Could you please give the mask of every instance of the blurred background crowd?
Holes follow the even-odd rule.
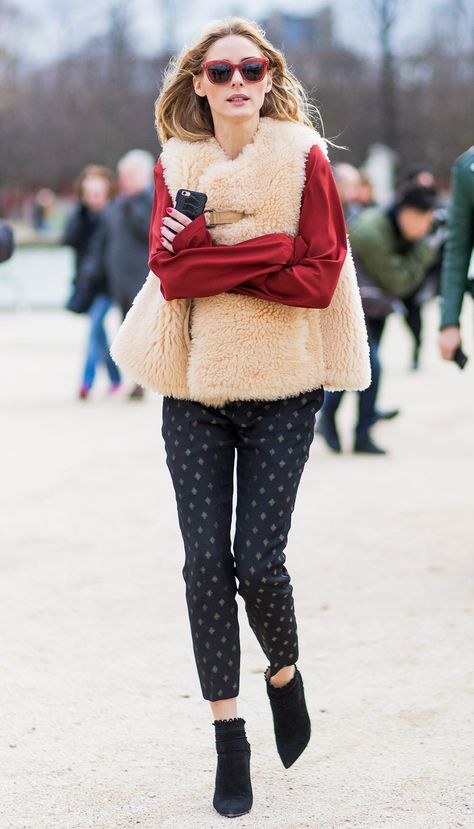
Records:
[[[98,366],[108,374],[111,394],[122,388],[122,378],[109,356],[105,317],[113,305],[124,317],[147,274],[148,228],[153,196],[153,167],[160,150],[153,124],[153,107],[163,71],[172,54],[218,12],[211,3],[163,0],[105,1],[88,10],[80,2],[52,0],[39,6],[27,0],[0,0],[0,215],[15,232],[16,252],[0,270],[0,309],[61,308],[88,315],[89,325],[77,394],[81,400],[89,398]],[[334,142],[330,154],[357,263],[371,346],[373,382],[370,391],[361,395],[354,449],[382,455],[369,430],[377,420],[396,417],[398,410],[382,411],[376,406],[381,367],[378,351],[386,318],[393,312],[402,314],[413,342],[411,369],[419,369],[422,338],[422,307],[439,294],[450,193],[450,172],[454,161],[471,146],[474,136],[474,6],[465,0],[364,0],[360,3],[295,0],[291,5],[283,2],[220,3],[218,14],[257,16],[272,43],[284,49],[287,59],[322,114],[324,134]],[[329,395],[317,429],[331,450],[340,452],[336,415],[341,395]],[[126,390],[130,399],[141,399],[143,391],[136,386]],[[456,327],[458,320],[449,318],[445,324]]]

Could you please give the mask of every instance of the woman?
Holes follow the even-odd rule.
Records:
[[[79,204],[70,218],[63,237],[63,244],[73,247],[76,253],[74,291],[67,305],[68,309],[80,313],[88,311],[90,319],[90,325],[81,385],[78,396],[83,400],[88,398],[94,382],[97,368],[100,363],[104,363],[110,379],[112,393],[120,389],[121,381],[120,372],[111,357],[104,322],[105,317],[112,304],[105,276],[92,284],[81,275],[82,266],[91,248],[91,243],[99,227],[102,212],[116,191],[114,174],[108,168],[97,165],[87,165],[79,176],[77,184]]]
[[[169,68],[156,108],[156,123],[164,149],[155,170],[155,197],[150,236],[150,273],[113,346],[114,357],[143,384],[163,392],[163,432],[185,550],[184,578],[194,651],[203,697],[211,703],[218,759],[213,805],[221,815],[234,816],[249,812],[253,801],[249,767],[250,749],[237,707],[240,651],[236,591],[243,597],[251,626],[269,662],[265,682],[273,714],[277,748],[285,768],[293,764],[309,742],[310,726],[300,671],[296,668],[298,645],[292,590],[284,553],[297,490],[313,436],[315,414],[323,402],[322,382],[336,388],[363,388],[369,381],[366,337],[359,297],[347,246],[343,215],[321,137],[313,130],[301,86],[288,70],[283,55],[270,44],[257,25],[241,19],[213,23]],[[209,213],[191,221],[172,206],[180,187],[207,193]],[[235,454],[237,458],[237,502],[235,535],[231,549],[232,492]],[[153,306],[158,277],[163,297],[157,314]],[[140,351],[137,338],[146,328],[149,346]]]

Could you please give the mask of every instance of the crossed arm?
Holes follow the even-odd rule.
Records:
[[[330,304],[347,251],[346,229],[342,209],[330,166],[319,148],[314,145],[308,156],[306,166],[306,180],[303,193],[298,236],[294,238],[282,233],[267,234],[235,245],[215,245],[205,225],[204,215],[187,224],[174,238],[171,252],[164,244],[162,227],[171,227],[180,214],[174,211],[169,215],[166,208],[172,208],[172,201],[164,180],[161,162],[155,167],[155,195],[150,232],[150,268],[159,277],[163,296],[168,300],[177,298],[210,296],[225,292],[239,293],[291,306],[315,308],[325,308]]]

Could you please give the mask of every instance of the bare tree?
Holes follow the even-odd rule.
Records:
[[[328,10],[320,10],[309,18],[279,15],[266,21],[270,37],[278,45],[284,43],[288,61],[322,112],[326,135],[349,148],[350,153],[332,148],[331,159],[345,158],[358,165],[364,160],[369,145],[376,139],[384,140],[398,151],[402,166],[417,162],[429,163],[436,174],[446,178],[453,159],[472,143],[474,132],[474,43],[468,35],[474,15],[467,0],[443,0],[425,27],[412,54],[394,50],[393,42],[402,0],[371,0],[378,15],[377,40],[385,57],[383,73],[371,50],[365,51],[342,43],[337,34],[336,21]],[[8,68],[0,76],[0,184],[10,190],[21,187],[29,189],[43,185],[59,188],[69,186],[83,165],[94,161],[114,166],[121,155],[132,147],[142,147],[158,155],[159,147],[153,124],[153,107],[169,53],[150,58],[139,53],[133,35],[133,21],[123,0],[113,6],[105,30],[85,41],[83,35],[49,62],[31,67],[18,44],[20,33],[10,17],[10,30],[5,25],[5,10],[15,5],[15,0],[0,0],[0,69]]]
[[[400,104],[400,113],[404,126],[400,142],[401,157],[409,161],[422,161],[433,168],[443,179],[447,179],[452,160],[473,143],[474,131],[474,44],[461,25],[467,22],[458,0],[449,0],[439,9],[439,13],[428,28],[423,42],[414,54],[404,56],[400,80],[403,93]]]
[[[393,41],[393,31],[400,9],[400,0],[370,0],[371,8],[375,18],[381,58],[380,74],[379,123],[380,140],[397,150],[399,142],[399,122],[397,100],[397,77]]]
[[[13,106],[19,81],[20,55],[17,45],[18,32],[22,19],[22,15],[17,5],[9,0],[0,0],[0,122],[8,116],[9,110]],[[0,187],[5,178],[7,161],[5,143],[0,140]]]

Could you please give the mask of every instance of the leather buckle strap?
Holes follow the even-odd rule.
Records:
[[[233,223],[245,217],[246,213],[229,210],[225,210],[205,209],[204,213],[208,214],[208,221],[206,221],[207,227],[212,228],[217,225]]]

